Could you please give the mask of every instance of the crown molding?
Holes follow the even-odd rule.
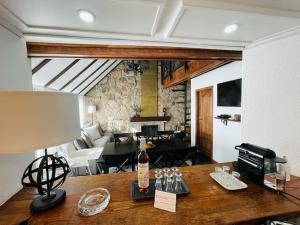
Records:
[[[11,24],[4,19],[0,17],[0,26],[1,26],[8,31],[14,35],[19,38],[24,38],[24,37],[21,31]]]
[[[151,32],[151,36],[154,36],[156,34],[157,30],[158,27],[161,20],[162,15],[165,7],[165,4],[161,4],[163,5],[159,5],[156,13],[154,21],[152,27]]]
[[[5,19],[8,23],[15,27],[15,29],[17,29],[21,32],[22,32],[28,29],[28,25],[8,9],[0,3],[0,13],[1,17]]]
[[[0,25],[19,38],[23,38],[22,28],[26,27],[26,26],[23,22],[18,20],[11,12],[0,4]]]
[[[131,39],[123,38],[101,38],[89,37],[67,36],[54,35],[50,36],[48,35],[32,34],[24,34],[25,38],[27,42],[44,42],[55,43],[78,44],[93,44],[116,45],[120,45],[143,46],[153,46],[178,47],[195,48],[208,49],[231,50],[244,50],[246,45],[250,43],[247,42],[235,42],[218,40],[196,39],[183,39],[179,38],[157,39],[141,39],[134,37],[129,38]]]
[[[246,45],[246,49],[250,49],[253,48],[270,43],[283,39],[296,35],[300,34],[300,26],[298,26],[290,29],[273,34],[259,39],[255,41],[251,44],[247,46]]]
[[[171,16],[169,23],[170,23],[168,27],[167,25],[165,32],[164,30],[164,38],[168,38],[171,37],[178,24],[179,21],[182,17],[185,11],[185,8],[181,1],[179,1],[175,7],[173,14]]]
[[[153,46],[154,45],[168,45],[166,46],[175,45],[189,45],[193,47],[206,48],[215,48],[241,50],[251,42],[246,41],[242,41],[215,39],[207,39],[192,37],[170,36],[171,37],[151,36],[150,34],[126,33],[99,32],[89,31],[74,30],[56,29],[44,27],[45,28],[35,27],[29,27],[27,31],[23,33],[27,41],[50,42],[57,42],[56,38],[57,39],[66,39],[58,42],[63,42],[70,43],[71,41],[78,40],[79,43],[85,43],[94,42],[98,44],[110,43],[117,44],[120,40],[123,44],[126,42],[136,45],[140,44]]]
[[[279,16],[288,17],[299,18],[300,16],[300,10],[283,9],[268,7],[261,6],[249,3],[245,3],[229,2],[226,0],[217,0],[213,1],[207,0],[182,0],[184,5],[188,7],[199,7],[217,9],[222,10],[237,11],[249,13],[263,14],[266,15]]]
[[[26,41],[37,42],[59,42],[63,43],[94,44],[134,45],[155,46],[162,46],[185,47],[211,49],[234,50],[242,50],[250,42],[237,41],[217,40],[183,37],[172,37],[172,33],[176,26],[179,19],[184,12],[185,7],[182,5],[177,9],[181,9],[176,13],[176,17],[172,24],[172,26],[168,31],[169,37],[157,36],[156,34],[164,9],[166,2],[165,0],[148,0],[143,3],[136,0],[126,0],[126,2],[131,2],[141,4],[150,4],[159,6],[157,10],[156,16],[150,32],[146,34],[136,33],[123,33],[103,32],[91,31],[77,30],[43,27],[36,27],[27,25],[27,24],[8,9],[0,3],[0,22],[4,24],[3,26],[8,29],[19,37],[24,37]],[[2,17],[6,19],[1,19]]]

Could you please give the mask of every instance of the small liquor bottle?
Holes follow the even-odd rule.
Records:
[[[147,193],[149,189],[149,158],[147,153],[146,152],[146,143],[145,139],[141,139],[140,142],[140,152],[138,156],[138,180],[139,192],[145,194],[143,193]]]

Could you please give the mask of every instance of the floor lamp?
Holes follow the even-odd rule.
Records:
[[[95,112],[96,114],[96,106],[95,105],[91,105],[89,106],[88,107],[88,113],[92,114],[92,126],[93,124],[93,116]]]
[[[53,208],[62,202],[66,196],[66,191],[57,188],[62,185],[65,180],[67,175],[70,170],[67,162],[64,157],[48,154],[47,147],[56,146],[71,141],[80,136],[79,114],[78,99],[76,95],[64,93],[52,92],[15,91],[13,92],[0,92],[0,104],[1,108],[0,115],[0,122],[1,126],[0,133],[1,138],[0,145],[0,154],[13,154],[33,151],[39,149],[45,149],[45,155],[34,160],[25,170],[22,179],[23,186],[28,187],[35,187],[40,195],[33,200],[30,206],[31,210],[36,212],[43,211]],[[62,173],[56,173],[60,169]]]

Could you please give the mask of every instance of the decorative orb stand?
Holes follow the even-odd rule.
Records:
[[[40,196],[39,196],[33,200],[30,207],[32,211],[37,212],[45,211],[51,209],[55,207],[62,202],[63,202],[66,196],[66,192],[61,189],[56,189],[63,184],[70,170],[69,166],[65,158],[61,156],[56,157],[56,156],[47,154],[47,149],[45,149],[45,155],[34,160],[26,169],[22,177],[22,185],[25,187],[33,187],[37,189]],[[58,169],[62,169],[62,173],[57,174]],[[38,165],[35,169],[34,165],[37,163]],[[39,160],[41,162],[38,164]]]

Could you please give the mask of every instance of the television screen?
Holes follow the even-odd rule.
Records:
[[[240,107],[241,105],[241,93],[242,79],[236,79],[238,80],[227,81],[229,82],[219,83],[217,86],[217,105],[219,106],[223,106]]]

